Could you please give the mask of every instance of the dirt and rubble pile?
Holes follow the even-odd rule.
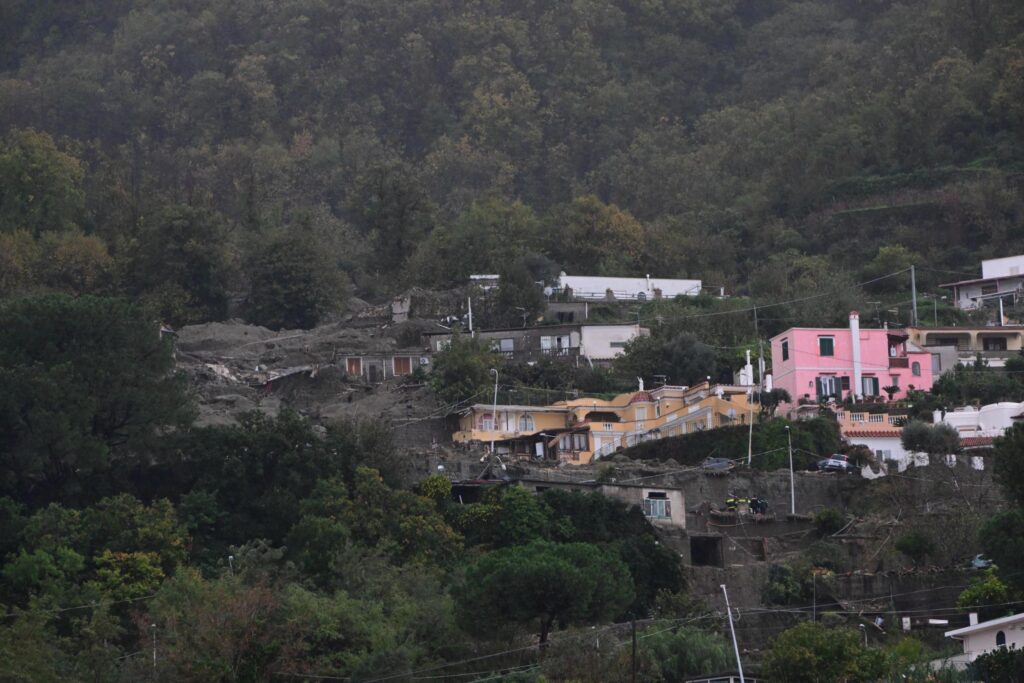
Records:
[[[427,418],[437,412],[438,407],[431,390],[397,380],[381,385],[371,385],[347,375],[344,369],[345,357],[353,355],[384,355],[401,351],[413,355],[423,352],[419,339],[422,332],[437,329],[431,321],[411,320],[399,324],[353,327],[342,321],[307,330],[273,330],[240,322],[209,323],[184,327],[177,331],[175,345],[176,364],[189,378],[199,403],[201,424],[226,424],[235,421],[241,413],[252,410],[275,414],[285,406],[319,420],[332,420],[349,416],[406,421]]]

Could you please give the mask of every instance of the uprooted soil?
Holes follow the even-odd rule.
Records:
[[[425,350],[419,346],[419,333],[437,326],[427,321],[411,321],[373,326],[352,326],[342,321],[307,330],[274,330],[238,322],[209,323],[184,327],[177,331],[175,350],[177,365],[189,378],[199,405],[201,425],[234,423],[242,413],[254,410],[274,415],[286,406],[319,421],[328,421],[346,417],[388,419],[399,422],[436,415],[438,406],[429,388],[401,380],[393,380],[374,386],[345,374],[345,358],[350,355],[388,354],[396,352],[419,354]]]

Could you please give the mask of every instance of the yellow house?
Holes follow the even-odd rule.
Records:
[[[462,413],[452,440],[463,443],[476,442],[488,444],[493,442],[496,453],[560,460],[571,463],[585,464],[641,442],[734,424],[747,424],[756,413],[756,406],[750,402],[749,387],[729,385],[712,385],[706,382],[693,387],[666,386],[619,395],[612,399],[582,398],[559,402],[546,406],[498,405],[475,404]]]

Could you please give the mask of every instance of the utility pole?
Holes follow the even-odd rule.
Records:
[[[723,592],[725,599],[729,623],[738,671],[739,675],[740,683],[745,683],[739,651],[728,597],[726,585],[722,583],[720,586]]]
[[[791,499],[791,515],[795,515],[795,496],[794,473],[792,448],[791,433],[790,426],[786,424],[785,429],[787,434],[789,463],[790,477]]]
[[[755,334],[758,340],[759,346],[758,373],[759,374],[757,388],[758,393],[757,398],[759,403],[761,399],[760,393],[763,389],[763,379],[762,374],[763,360],[763,349],[760,338],[756,304],[753,311],[754,317]],[[753,408],[754,394],[753,386],[751,390],[751,395],[749,403],[750,407],[750,423],[748,429],[748,453],[747,464],[749,468],[752,464],[752,445],[754,414]]]
[[[631,683],[636,683],[637,673],[637,660],[636,662],[637,650],[636,622],[635,617],[631,620],[632,646],[631,667]]]
[[[910,269],[911,275],[912,297],[912,305],[913,309],[912,313],[913,323],[914,327],[918,325],[918,309],[917,302],[916,279],[915,265],[911,265]]]
[[[816,622],[816,573],[812,568],[812,589],[813,593],[812,602],[812,622]]]
[[[153,681],[157,681],[157,638],[156,631],[157,627],[155,623],[151,623],[152,639],[152,663]]]
[[[490,372],[494,374],[495,379],[493,400],[492,415],[492,427],[493,429],[491,443],[491,453],[495,455],[495,438],[498,427],[496,406],[497,408],[498,386],[498,371],[491,367]]]
[[[467,297],[468,309],[468,320],[469,330],[471,337],[474,336],[473,326],[472,297]]]

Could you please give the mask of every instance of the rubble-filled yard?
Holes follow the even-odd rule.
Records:
[[[319,421],[327,421],[347,417],[389,419],[397,426],[436,416],[438,408],[432,392],[420,382],[416,374],[374,383],[347,374],[345,360],[349,357],[407,353],[414,356],[424,353],[418,342],[420,332],[433,326],[428,322],[413,320],[395,324],[353,326],[342,321],[308,330],[272,330],[239,322],[212,323],[184,327],[176,332],[175,351],[178,367],[186,373],[195,392],[200,411],[199,424],[225,424],[235,421],[242,412],[255,410],[274,415],[285,406]]]

